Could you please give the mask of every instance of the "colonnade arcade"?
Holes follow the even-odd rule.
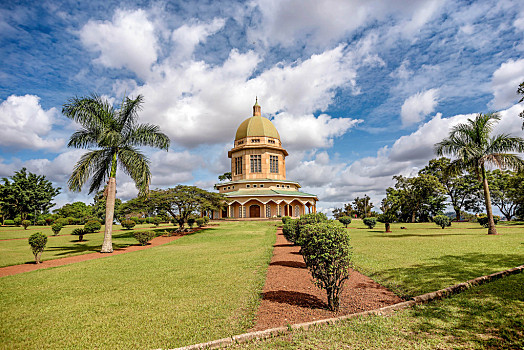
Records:
[[[277,200],[273,199],[269,199],[266,201],[254,198],[250,198],[245,201],[241,201],[236,199],[228,203],[227,207],[221,214],[221,218],[271,218],[284,216],[299,217],[302,215],[316,212],[316,206],[314,201],[296,199],[296,198],[288,200],[284,199]]]

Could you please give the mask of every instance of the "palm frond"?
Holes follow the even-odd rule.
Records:
[[[147,124],[140,124],[133,129],[126,137],[126,145],[135,146],[148,146],[168,150],[170,144],[170,140],[168,136],[161,132],[159,127],[155,125]]]
[[[151,175],[149,167],[149,161],[145,155],[144,155],[134,147],[127,146],[118,150],[118,162],[122,169],[134,180],[140,196],[148,195],[149,190],[149,186],[151,179]]]
[[[94,94],[89,97],[81,98],[76,97],[69,99],[67,103],[63,107],[62,112],[66,117],[75,121],[86,128],[89,128],[94,126],[101,127],[108,124],[114,117],[115,112],[113,106],[106,100],[95,94]]]
[[[485,157],[484,160],[486,163],[497,166],[498,168],[505,169],[520,170],[524,169],[524,161],[518,156],[514,154],[496,153],[498,154],[490,154]]]
[[[125,96],[125,100],[118,112],[117,122],[120,127],[120,131],[122,131],[126,128],[133,127],[138,117],[138,112],[141,110],[141,106],[143,102],[143,95],[138,95],[135,99],[131,99]]]
[[[80,148],[90,148],[98,146],[98,137],[97,132],[92,129],[83,128],[77,131],[70,137],[67,147]]]
[[[109,178],[109,174],[111,165],[111,161],[114,153],[117,150],[115,149],[111,150],[106,150],[103,158],[100,163],[105,166],[101,166],[93,172],[93,174],[90,185],[89,193],[96,193],[103,185],[106,181],[106,178]]]
[[[507,134],[500,134],[490,139],[486,149],[487,153],[499,153],[516,152],[520,152],[520,153],[524,152],[524,139],[518,137],[514,137]]]
[[[101,168],[106,168],[106,166],[103,162],[107,151],[105,150],[95,150],[86,153],[82,156],[75,166],[74,166],[72,174],[68,180],[68,186],[70,190],[79,192],[84,184],[86,183],[91,174],[97,171]]]

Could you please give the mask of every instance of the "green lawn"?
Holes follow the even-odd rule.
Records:
[[[180,346],[244,332],[251,327],[275,239],[275,224],[270,222],[227,223],[184,237],[166,245],[131,253],[0,278],[0,317],[2,324],[0,335],[0,347],[14,349],[43,348],[164,348]]]
[[[0,227],[0,239],[11,239],[11,240],[0,241],[0,267],[21,264],[34,261],[34,257],[29,246],[27,239],[12,239],[14,238],[27,238],[35,232],[42,232],[48,236],[48,242],[42,256],[42,261],[54,259],[100,251],[103,240],[104,231],[104,225],[99,232],[91,234],[85,235],[83,242],[78,242],[78,236],[71,236],[70,234],[74,228],[83,227],[79,225],[68,225],[61,230],[59,236],[54,236],[51,228],[47,226],[41,227],[31,227],[25,230],[21,227]],[[113,245],[115,249],[139,243],[133,238],[133,231],[129,230],[123,230],[120,225],[115,225],[113,231]],[[134,226],[137,229],[146,229],[155,230],[154,225],[148,224]],[[158,228],[174,227],[166,224]]]

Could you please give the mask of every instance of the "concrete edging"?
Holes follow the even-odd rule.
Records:
[[[483,276],[439,290],[414,297],[409,300],[380,308],[342,316],[291,325],[288,327],[278,327],[265,330],[246,333],[216,340],[177,348],[170,350],[216,349],[239,343],[244,343],[256,339],[265,339],[295,330],[301,329],[306,330],[317,325],[330,324],[357,317],[372,315],[382,315],[390,313],[394,311],[403,309],[448,297],[462,292],[479,285],[514,274],[524,272],[524,264],[511,269]]]

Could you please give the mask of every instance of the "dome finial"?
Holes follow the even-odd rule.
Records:
[[[261,108],[258,103],[258,98],[256,95],[256,101],[254,106],[253,107],[253,116],[261,116]]]

